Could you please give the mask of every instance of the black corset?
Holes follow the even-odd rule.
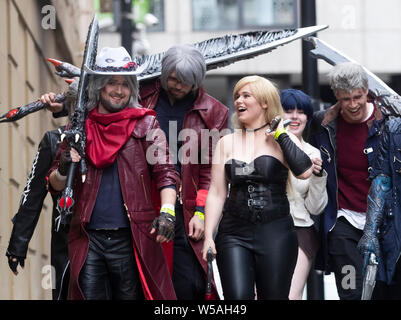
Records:
[[[227,179],[230,181],[230,191],[224,207],[224,214],[228,214],[248,221],[254,223],[266,223],[289,214],[289,204],[286,195],[286,183],[288,175],[288,169],[282,165],[280,161],[270,156],[260,156],[250,164],[237,160],[233,160],[225,165]]]

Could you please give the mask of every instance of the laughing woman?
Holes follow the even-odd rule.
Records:
[[[298,238],[298,258],[292,281],[290,292],[289,299],[294,300],[300,300],[311,268],[313,259],[319,247],[319,242],[313,225],[314,221],[312,220],[311,215],[319,215],[324,209],[328,201],[328,197],[326,189],[327,173],[322,168],[322,163],[320,151],[303,140],[302,135],[307,125],[313,114],[313,108],[311,98],[300,90],[290,89],[286,89],[281,92],[281,102],[285,112],[284,119],[290,119],[289,131],[295,135],[301,142],[304,151],[312,159],[313,165],[313,175],[309,178],[305,180],[299,180],[289,173],[289,178],[287,186],[287,193],[290,205],[290,213],[293,218]]]
[[[203,248],[204,260],[209,247],[216,256],[222,284],[224,298],[233,300],[242,299],[254,299],[254,288],[256,284],[258,299],[288,299],[292,276],[296,264],[298,247],[297,236],[290,213],[288,200],[286,194],[286,186],[289,169],[298,179],[308,179],[312,173],[312,161],[301,149],[300,141],[292,134],[286,131],[280,123],[277,129],[267,135],[266,131],[275,115],[283,116],[283,111],[277,89],[269,80],[258,76],[246,76],[235,85],[233,94],[235,113],[233,117],[233,124],[237,128],[232,134],[222,137],[216,146],[213,162],[211,184],[206,204],[205,223],[205,238]],[[219,223],[219,228],[215,243],[213,235]]]

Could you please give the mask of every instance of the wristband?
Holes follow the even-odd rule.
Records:
[[[174,205],[170,204],[163,204],[160,210],[160,213],[163,212],[167,213],[174,217],[175,217],[175,209]]]
[[[195,211],[194,214],[194,216],[198,216],[201,220],[205,220],[205,218],[204,213],[203,213],[200,211]]]
[[[275,140],[278,140],[279,136],[283,133],[287,133],[286,129],[284,128],[278,128],[275,132],[274,136]]]

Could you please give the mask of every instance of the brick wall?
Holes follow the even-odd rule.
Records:
[[[68,85],[56,75],[45,58],[50,57],[80,65],[88,26],[93,14],[92,1],[55,0],[51,1],[27,0],[0,0],[0,115],[14,107],[23,105],[38,99],[43,92],[63,92]],[[65,120],[54,120],[48,111],[40,111],[13,123],[0,123],[0,292],[0,299],[51,299],[51,290],[42,288],[42,268],[50,263],[50,237],[52,201],[49,195],[46,199],[41,216],[30,244],[24,269],[15,277],[10,270],[5,255],[12,227],[11,219],[17,211],[22,192],[40,141],[45,132],[64,124]],[[56,24],[54,29],[43,29],[41,20],[46,16],[41,12],[44,5],[52,5],[56,11]]]

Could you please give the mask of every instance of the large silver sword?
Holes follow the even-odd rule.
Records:
[[[226,35],[222,37],[212,38],[204,41],[192,43],[204,56],[208,71],[229,65],[238,61],[252,58],[265,53],[270,52],[279,47],[298,39],[310,36],[320,31],[327,29],[327,25],[314,26],[295,29],[287,29],[272,31],[254,31],[238,34]],[[134,62],[140,65],[147,64],[147,68],[142,73],[137,76],[138,81],[146,80],[158,77],[161,73],[161,62],[164,56],[164,52],[153,54],[133,57]],[[53,59],[46,59],[54,65],[57,74],[62,77],[74,78],[80,76],[80,69],[74,65]]]
[[[81,159],[79,163],[82,182],[85,182],[87,168],[85,161],[85,147],[86,143],[85,122],[88,113],[86,106],[88,99],[86,89],[89,79],[89,75],[85,70],[84,66],[92,68],[95,62],[97,52],[99,29],[97,16],[95,15],[89,27],[82,64],[75,107],[71,122],[71,126],[64,133],[61,137],[62,141],[65,138],[69,146],[75,148],[81,156]],[[72,208],[74,204],[74,192],[75,172],[77,163],[71,162],[67,175],[66,186],[59,200],[57,209],[59,210],[61,218],[61,225],[67,225],[67,217],[72,214]]]
[[[383,81],[368,69],[362,66],[368,75],[369,81],[369,95],[381,109],[382,113],[386,116],[401,116],[401,97]],[[314,49],[310,51],[311,56],[317,59],[322,59],[331,65],[335,65],[346,62],[350,62],[359,63],[328,44],[322,40],[312,36],[305,38],[305,39],[313,44]]]
[[[295,40],[310,36],[329,27],[326,25],[313,26],[295,29],[288,29],[272,31],[254,31],[233,35],[233,34],[220,37],[214,38],[192,44],[204,55],[206,66],[208,71],[229,65],[239,61],[252,58],[272,51]],[[151,79],[160,76],[161,72],[161,62],[165,52],[151,55],[136,57],[138,65],[148,62],[149,67],[142,73],[138,76],[138,80],[142,80]]]
[[[288,29],[272,31],[254,31],[214,38],[192,44],[204,55],[207,68],[208,71],[229,65],[242,60],[253,58],[259,55],[267,53],[296,40],[310,36],[327,28],[327,25],[321,25],[295,29]],[[142,56],[136,56],[132,59],[140,66],[146,65],[147,66],[143,72],[137,76],[138,81],[148,80],[160,76],[161,72],[161,64],[164,54],[164,52]],[[52,59],[48,59],[54,66],[56,70],[56,74],[62,77],[72,78],[81,76],[81,69],[69,63]],[[0,117],[0,122],[11,122],[19,119],[32,112],[42,109],[45,105],[41,105],[39,109],[29,105],[19,108],[14,108],[4,115]]]

